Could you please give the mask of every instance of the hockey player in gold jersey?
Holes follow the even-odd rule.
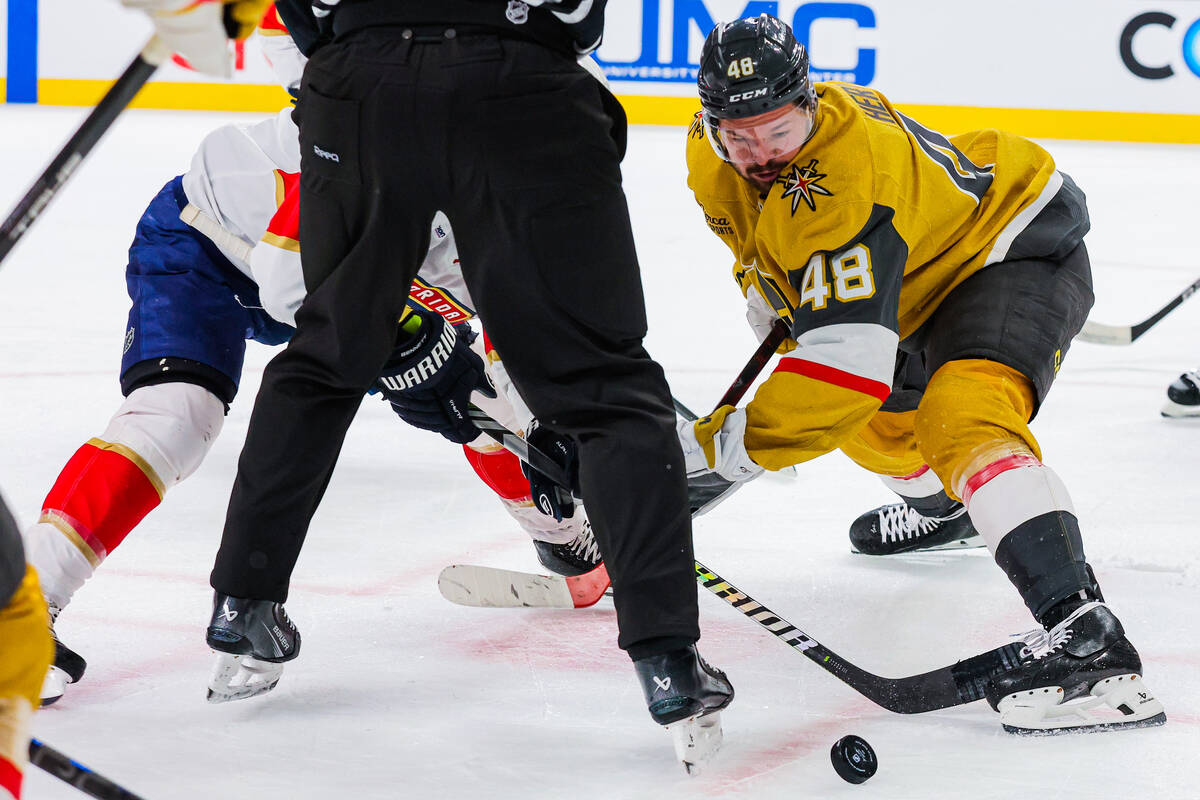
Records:
[[[1083,194],[1045,150],[1025,139],[991,129],[947,137],[904,115],[874,89],[844,84],[810,84],[807,55],[784,22],[766,15],[716,26],[700,54],[699,88],[703,109],[687,136],[689,183],[710,227],[734,253],[734,277],[748,302],[751,325],[764,331],[776,316],[789,321],[793,332],[777,368],[745,408],[726,407],[680,429],[690,475],[710,470],[733,482],[803,462],[838,448],[889,484],[925,519],[959,518],[980,535],[1041,626],[1027,637],[1021,663],[995,679],[987,697],[1008,729],[1023,732],[1087,727],[1160,725],[1166,715],[1140,679],[1141,661],[1103,597],[1085,558],[1078,523],[1066,486],[1046,464],[1028,426],[1093,302],[1089,261],[1082,239],[1090,226]]]
[[[0,498],[0,800],[20,797],[30,740],[30,725],[34,710],[38,707],[40,690],[54,651],[48,625],[49,618],[34,569],[26,565],[19,532],[4,502]]]

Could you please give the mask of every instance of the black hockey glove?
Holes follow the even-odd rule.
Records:
[[[541,7],[552,13],[567,26],[575,43],[576,50],[581,56],[590,53],[599,47],[603,34],[605,6],[608,0],[524,0],[525,5]]]
[[[565,518],[573,518],[575,507],[572,492],[561,486],[539,471],[522,461],[521,467],[530,484],[531,497],[538,510],[560,522]],[[538,424],[536,420],[531,424],[525,440],[533,447],[541,451],[565,469],[574,488],[578,482],[578,464],[576,446],[572,440]]]
[[[416,427],[437,432],[454,443],[466,444],[481,434],[468,415],[471,392],[476,390],[489,397],[497,397],[487,377],[482,359],[468,347],[477,335],[467,324],[452,325],[435,312],[420,311],[414,313],[399,334],[397,348],[385,366],[377,385],[383,396],[404,421]],[[412,322],[413,316],[419,320],[419,327]]]

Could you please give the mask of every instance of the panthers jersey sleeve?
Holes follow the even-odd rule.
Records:
[[[276,171],[295,172],[299,170],[298,132],[290,117],[290,107],[267,119],[250,125],[234,124],[222,126],[206,136],[194,155],[189,170],[183,177],[183,186],[189,202],[222,230],[246,247],[252,247],[261,237],[281,201]],[[231,262],[250,277],[250,272],[241,247],[232,246],[218,236],[213,242]]]
[[[275,319],[294,326],[296,313],[306,296],[300,253],[299,232],[299,173],[287,173],[277,170],[274,174],[277,196],[277,208],[260,240],[249,255],[252,277],[258,285],[263,308]],[[437,211],[432,225],[429,251],[410,289],[408,305],[412,308],[423,308],[438,314],[453,324],[466,322],[475,315],[462,275],[452,231],[445,215]]]

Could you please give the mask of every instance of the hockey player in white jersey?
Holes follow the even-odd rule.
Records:
[[[44,502],[39,518],[24,534],[28,560],[38,571],[53,625],[74,594],[149,511],[161,503],[166,491],[196,471],[220,432],[225,414],[237,393],[247,338],[273,346],[288,340],[304,290],[295,235],[299,160],[297,133],[288,108],[262,123],[224,126],[204,138],[187,173],[168,182],[150,204],[138,225],[125,274],[132,302],[120,376],[124,401],[101,434],[85,443],[66,464]],[[486,372],[500,397],[474,392],[475,403],[514,431],[530,429],[531,417],[494,352],[467,330],[473,307],[461,277],[451,229],[440,214],[432,225],[429,253],[411,293],[409,320],[458,332],[471,349],[457,354],[466,371]],[[556,496],[545,514],[531,497],[531,484],[513,455],[483,436],[463,447],[469,462],[535,543],[540,561],[565,575],[586,571],[600,561],[584,512]],[[55,637],[56,659],[43,688],[43,704],[54,703],[84,673],[85,661]],[[299,74],[301,65],[285,35],[267,38],[267,50],[278,72]],[[405,421],[435,430],[441,421],[414,419],[404,407],[404,394],[379,387]],[[269,12],[263,30],[273,30]]]

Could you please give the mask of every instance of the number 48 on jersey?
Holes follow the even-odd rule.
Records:
[[[813,255],[802,269],[789,271],[789,278],[799,294],[798,308],[810,302],[814,311],[826,309],[831,293],[838,302],[845,303],[869,298],[875,295],[875,284],[872,273],[870,251],[864,244],[857,244],[835,254],[818,253]]]

